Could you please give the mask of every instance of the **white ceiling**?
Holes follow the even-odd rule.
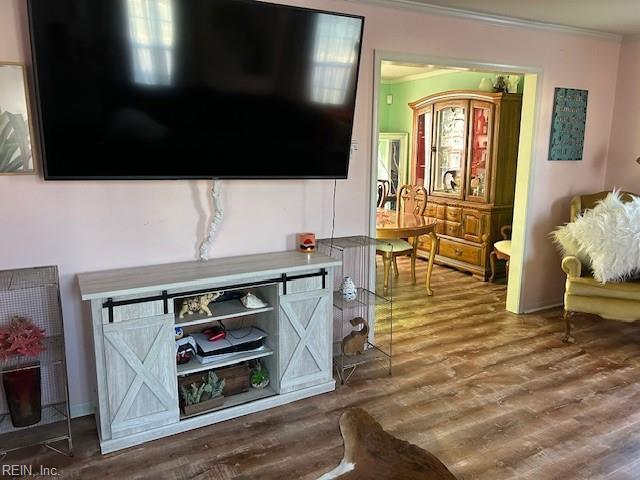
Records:
[[[640,34],[640,0],[409,0],[415,3],[421,3],[464,10],[468,11],[532,21],[580,28],[621,35],[627,35]]]
[[[417,75],[422,75],[428,73],[436,72],[440,69],[432,65],[427,66],[423,65],[407,64],[394,62],[383,61],[381,67],[381,76],[382,80],[397,80]]]

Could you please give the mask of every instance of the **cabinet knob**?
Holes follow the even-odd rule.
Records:
[[[461,256],[463,252],[461,249],[457,248],[454,251],[457,256]]]
[[[431,152],[434,153],[436,153],[437,149],[435,146],[432,146],[431,148]]]

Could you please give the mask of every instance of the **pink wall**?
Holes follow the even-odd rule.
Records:
[[[554,226],[566,220],[568,199],[576,193],[594,191],[603,187],[612,113],[619,44],[612,40],[504,26],[339,0],[291,0],[292,4],[366,15],[364,48],[354,131],[360,149],[353,156],[348,181],[338,181],[336,235],[363,233],[367,228],[369,193],[374,49],[543,68],[542,99],[535,146],[533,203],[525,284],[526,292],[525,308],[530,309],[560,301],[563,290],[563,275],[559,268],[559,259],[546,235]],[[203,231],[207,208],[207,181],[150,182],[44,182],[38,177],[0,177],[0,206],[4,228],[0,237],[0,264],[3,268],[56,263],[61,269],[72,403],[78,405],[91,400],[92,366],[87,312],[79,300],[74,275],[82,271],[192,259]],[[293,247],[292,235],[299,231],[316,231],[321,237],[330,234],[332,181],[237,181],[225,183],[226,220],[219,231],[213,254],[217,256],[282,250]],[[584,161],[580,162],[546,162],[553,90],[557,86],[588,89],[590,93]],[[0,59],[29,62],[22,0],[2,0],[0,7]]]
[[[616,99],[611,134],[609,160],[607,165],[606,180],[607,188],[617,187],[632,192],[640,193],[640,165],[634,162],[640,155],[640,91],[638,84],[640,77],[640,36],[624,39],[621,49],[616,90]]]

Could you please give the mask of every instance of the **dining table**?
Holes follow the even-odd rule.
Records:
[[[438,246],[438,238],[436,234],[436,219],[416,214],[382,208],[377,208],[376,215],[376,239],[381,240],[387,240],[408,239],[412,247],[411,254],[411,272],[413,283],[417,283],[415,269],[419,237],[425,235],[429,236],[431,243],[425,284],[427,295],[434,295],[431,286],[431,277],[435,256]],[[386,295],[388,288],[390,271],[394,255],[393,250],[383,249],[382,253],[384,268],[384,290]]]

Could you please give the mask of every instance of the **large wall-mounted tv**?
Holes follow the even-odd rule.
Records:
[[[30,28],[36,84],[37,106],[45,179],[91,179],[266,178],[347,178],[364,19],[356,16],[248,0],[29,0]]]

